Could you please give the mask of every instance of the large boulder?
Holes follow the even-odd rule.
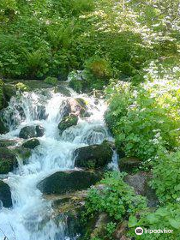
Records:
[[[10,187],[8,186],[9,185],[0,180],[0,201],[2,201],[4,207],[8,208],[12,207],[12,201]]]
[[[17,166],[17,162],[16,155],[14,152],[9,149],[5,147],[0,147],[0,174],[6,174],[11,171]]]
[[[154,190],[149,186],[149,182],[152,178],[152,174],[148,172],[138,172],[138,173],[131,175],[127,175],[124,180],[128,184],[132,187],[133,187],[136,193],[137,194],[142,195],[147,197],[148,202],[148,206],[151,207],[156,207],[158,203],[158,200]]]
[[[137,169],[141,164],[141,160],[135,157],[123,157],[125,158],[120,158],[119,161],[119,167],[121,171],[124,171],[130,173]]]
[[[27,139],[37,137],[42,137],[44,134],[44,128],[42,126],[38,125],[34,126],[34,125],[32,126],[27,126],[21,129],[20,134],[19,132],[19,137],[25,139]]]
[[[22,144],[22,146],[26,148],[33,149],[37,146],[41,144],[40,143],[39,140],[34,138],[35,139],[31,139]]]
[[[113,151],[109,142],[105,141],[100,145],[94,145],[83,147],[76,149],[74,153],[75,159],[75,166],[89,169],[94,168],[100,168],[106,166],[112,159]]]
[[[78,117],[74,115],[71,115],[67,116],[63,117],[63,118],[59,124],[58,127],[59,131],[60,129],[60,134],[65,130],[70,127],[73,126],[77,125],[78,119]]]
[[[74,192],[78,190],[83,190],[88,188],[92,185],[93,185],[98,181],[99,181],[101,177],[99,173],[96,173],[88,171],[65,171],[67,172],[59,171],[61,172],[57,172],[41,181],[38,185],[38,188],[45,194],[63,194],[69,192]]]
[[[6,147],[0,147],[0,174],[6,174],[14,170],[18,165],[18,163],[17,158],[23,162],[21,163],[25,163],[27,159],[31,156],[31,152],[30,150],[23,147],[15,147],[9,146],[11,147],[10,149]]]

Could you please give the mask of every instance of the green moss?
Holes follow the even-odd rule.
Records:
[[[4,147],[0,147],[0,174],[6,174],[14,169],[17,165],[16,155],[12,152],[14,151],[9,150],[9,149]]]
[[[38,139],[31,139],[29,140],[24,143],[23,144],[22,146],[26,148],[33,149],[37,146],[41,144],[40,143]]]
[[[55,77],[48,77],[43,81],[46,83],[51,85],[56,86],[58,82],[58,79]]]
[[[77,125],[78,119],[78,117],[74,115],[72,115],[64,117],[60,123],[59,122],[58,129],[60,130],[60,134],[61,133],[68,128],[73,126]]]

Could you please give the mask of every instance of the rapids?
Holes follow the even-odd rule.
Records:
[[[76,148],[93,144],[101,144],[105,139],[112,140],[104,121],[104,113],[107,107],[104,101],[95,99],[86,95],[80,95],[71,90],[71,96],[67,97],[59,93],[54,93],[53,89],[45,92],[41,91],[18,93],[16,97],[12,97],[8,107],[3,112],[3,116],[11,131],[4,135],[0,135],[0,139],[17,139],[17,145],[22,143],[22,140],[18,138],[19,132],[24,126],[38,124],[44,127],[45,133],[43,137],[38,138],[40,142],[40,146],[36,147],[33,151],[26,165],[19,164],[18,168],[4,177],[4,181],[9,184],[12,193],[13,207],[9,209],[1,207],[0,212],[0,240],[7,236],[7,240],[74,240],[79,236],[71,238],[66,235],[66,224],[63,220],[58,226],[52,219],[53,212],[50,202],[44,199],[41,192],[36,188],[37,184],[44,178],[57,171],[61,170],[65,171],[69,169],[74,169],[74,160],[73,153]],[[79,118],[77,126],[73,126],[66,130],[60,135],[57,127],[63,116],[66,107],[66,103],[69,98],[82,98],[86,101],[88,108],[89,116],[84,118]],[[111,166],[116,166],[117,156],[115,152],[114,153]]]

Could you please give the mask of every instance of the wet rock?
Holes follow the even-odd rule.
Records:
[[[111,161],[113,153],[110,143],[106,141],[105,141],[100,145],[93,145],[80,148],[79,148],[75,150],[74,155],[76,156],[75,161],[75,166],[89,169],[94,168],[100,168],[105,166]]]
[[[64,117],[60,123],[59,122],[58,129],[60,130],[60,134],[65,130],[70,127],[73,126],[77,125],[78,119],[78,117],[74,115],[72,115]]]
[[[38,116],[37,114],[37,119],[42,120],[46,120],[48,116],[48,114],[46,112],[46,107],[42,105],[38,105],[37,108]]]
[[[38,125],[35,127],[36,131],[36,137],[42,137],[44,134],[44,128],[42,126]]]
[[[128,226],[128,221],[125,221],[124,219],[124,221],[118,224],[116,229],[113,235],[114,235],[114,239],[121,240],[130,240],[128,237],[127,239],[125,235],[127,234]]]
[[[9,185],[0,180],[0,201],[2,201],[4,207],[8,208],[12,207],[12,201],[10,187],[8,186]]]
[[[156,207],[158,204],[158,200],[156,196],[155,192],[148,184],[152,177],[151,173],[145,172],[138,172],[138,173],[131,175],[127,175],[125,178],[125,182],[134,188],[136,194],[142,195],[147,197],[148,202],[148,206],[151,207]]]
[[[5,147],[0,147],[0,174],[6,174],[11,171],[13,171],[14,167],[18,166],[17,165],[17,163],[16,154],[14,152],[9,149]]]
[[[10,150],[17,156],[15,157],[17,157],[22,160],[22,163],[26,163],[26,160],[31,156],[31,152],[30,149],[28,149],[22,146],[19,146],[21,147],[17,147]]]
[[[84,116],[84,115],[86,112],[87,108],[85,100],[81,98],[78,98],[74,99],[70,99],[69,102],[71,110],[71,113],[77,116]]]
[[[59,85],[57,87],[56,85],[54,92],[56,93],[60,93],[65,96],[70,97],[71,95],[70,91],[64,86],[60,85]]]
[[[33,149],[37,146],[41,144],[40,143],[38,139],[31,139],[29,140],[24,143],[23,144],[22,146],[26,148]]]
[[[101,177],[99,173],[96,173],[88,171],[68,171],[64,172],[60,171],[61,172],[57,172],[41,181],[38,185],[38,188],[45,194],[63,194],[69,192],[74,192],[78,190],[83,190],[88,188],[92,185],[93,185],[98,181],[99,181]]]
[[[87,190],[82,190],[84,191],[77,191],[77,192],[60,195],[46,195],[44,196],[46,199],[51,201],[54,212],[53,218],[57,225],[62,223],[63,222],[67,223],[65,225],[64,232],[65,230],[65,235],[70,237],[70,238],[74,239],[77,234],[81,234],[82,230],[82,224],[80,220],[80,215],[82,210],[83,210],[85,202],[85,198],[87,195]]]
[[[25,139],[27,139],[37,137],[42,137],[44,134],[44,128],[42,126],[36,125],[38,126],[27,126],[21,129],[20,134],[19,132],[19,137]]]
[[[125,158],[120,158],[119,161],[119,167],[121,171],[130,172],[132,172],[140,166],[141,162],[141,160],[137,158],[133,157],[123,157]]]
[[[9,102],[11,98],[12,97],[16,95],[16,90],[13,84],[4,84],[3,87],[3,89],[6,101]]]
[[[102,237],[106,234],[106,230],[107,224],[109,219],[107,214],[106,213],[103,213],[99,214],[99,215],[95,223],[94,229],[93,230],[90,236],[92,240],[93,239],[97,237],[102,236]]]
[[[7,147],[16,145],[18,142],[17,140],[1,139],[3,140],[0,140],[0,147]]]
[[[3,121],[1,117],[0,118],[0,134],[6,134],[8,131],[8,129]]]

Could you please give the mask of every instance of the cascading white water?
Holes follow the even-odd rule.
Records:
[[[45,95],[41,92],[25,93],[19,94],[16,98],[12,98],[8,108],[3,111],[3,116],[10,128],[10,132],[4,135],[0,135],[0,139],[18,139],[19,133],[22,127],[32,125],[39,124],[44,127],[45,133],[43,137],[38,138],[41,144],[33,150],[27,165],[20,164],[18,168],[13,173],[9,173],[4,181],[8,183],[11,189],[13,202],[13,209],[2,208],[0,211],[0,240],[6,236],[10,240],[69,240],[68,236],[65,236],[65,222],[57,226],[52,218],[52,212],[51,203],[43,199],[41,192],[36,187],[39,182],[45,177],[59,170],[66,170],[74,168],[74,159],[73,154],[74,150],[80,147],[93,144],[101,144],[105,139],[112,140],[105,125],[103,116],[106,109],[106,104],[100,99],[97,104],[94,98],[83,95],[78,95],[71,90],[71,97],[66,97],[59,93],[55,93],[51,90]],[[58,124],[62,119],[66,106],[67,99],[81,97],[86,101],[90,115],[89,117],[79,118],[77,126],[71,127],[63,132],[61,136],[59,135]],[[113,162],[116,162],[116,153],[113,157]]]

